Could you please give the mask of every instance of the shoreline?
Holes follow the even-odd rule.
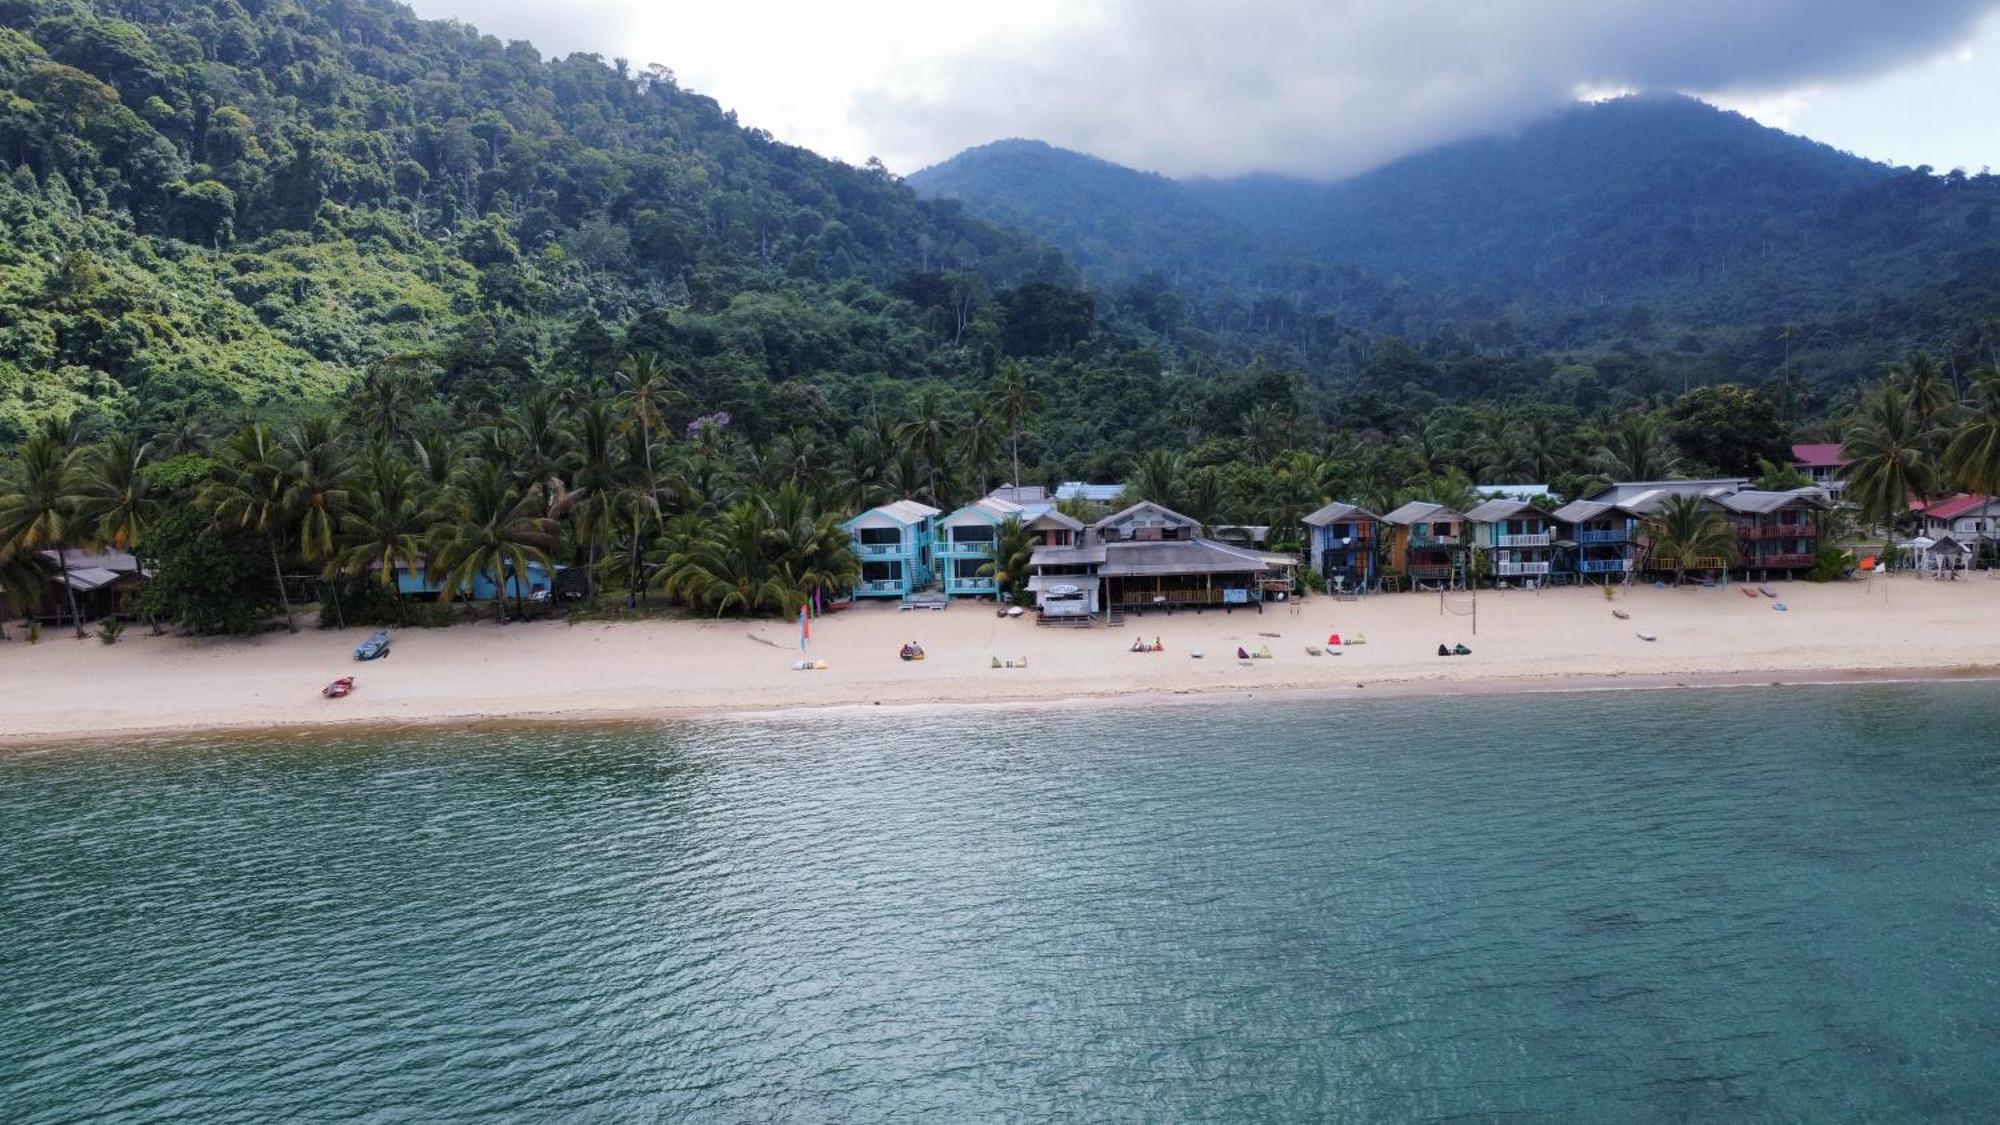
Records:
[[[1745,598],[1739,589],[1620,590],[1610,605],[1597,589],[1481,592],[1477,622],[1434,595],[1381,595],[1349,603],[1319,597],[1258,611],[1143,616],[1116,630],[1037,628],[1030,619],[995,617],[991,603],[959,602],[944,612],[900,612],[892,605],[865,605],[815,622],[807,655],[828,667],[801,673],[798,626],[789,622],[695,619],[594,623],[539,622],[396,631],[393,659],[357,665],[350,652],[368,629],[316,630],[227,639],[129,635],[115,646],[66,639],[0,643],[0,748],[210,735],[738,720],[760,721],[889,712],[912,722],[973,707],[1014,710],[1228,703],[1252,699],[1331,700],[2000,679],[2000,581],[1942,584],[1907,578],[1830,585],[1786,584],[1781,599]],[[340,675],[357,676],[356,692],[342,701],[322,700],[318,689]],[[1335,631],[1366,642],[1308,655]],[[897,648],[918,639],[928,659],[900,662]],[[1162,641],[1163,652],[1132,653],[1133,638]],[[1437,646],[1463,643],[1472,656],[1439,658]],[[1270,650],[1271,659],[1236,660],[1237,648]]]
[[[1281,703],[1424,699],[1457,696],[1611,695],[1624,693],[1954,683],[2000,683],[2000,664],[1938,668],[1697,672],[1682,674],[1609,673],[1586,677],[1554,675],[1456,679],[1418,678],[1360,681],[1351,686],[1277,684],[1257,691],[1234,687],[1183,688],[1170,691],[1118,690],[1050,697],[1023,694],[964,701],[941,698],[872,702],[841,701],[780,707],[710,707],[606,708],[505,712],[467,712],[388,720],[372,716],[336,716],[288,723],[230,722],[121,727],[86,733],[0,732],[0,752],[60,750],[120,741],[159,743],[193,739],[241,739],[325,734],[400,735],[452,728],[467,732],[602,728],[704,722],[766,723],[833,720],[861,716],[937,716],[970,712],[1072,711],[1095,707],[1173,707],[1244,703],[1258,699]]]

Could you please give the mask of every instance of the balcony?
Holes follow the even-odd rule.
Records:
[[[1577,532],[1576,541],[1581,545],[1621,544],[1631,541],[1631,531],[1622,529],[1592,530],[1581,529]]]
[[[896,557],[914,554],[914,546],[903,543],[855,543],[853,548],[857,556],[864,558]]]
[[[853,592],[858,596],[884,596],[893,595],[900,596],[905,590],[904,582],[900,579],[885,579],[887,580],[863,581],[856,584]]]
[[[948,539],[941,542],[938,547],[938,553],[944,555],[991,557],[994,552],[994,541],[990,539],[982,540],[952,540]]]
[[[1801,522],[1790,524],[1762,524],[1738,526],[1735,530],[1737,537],[1742,540],[1751,541],[1770,539],[1799,538],[1811,538],[1817,534],[1813,524]]]
[[[1455,535],[1440,535],[1429,533],[1418,534],[1413,532],[1410,537],[1409,544],[1412,548],[1435,547],[1455,547],[1460,545],[1462,537]]]
[[[1530,534],[1502,535],[1496,536],[1495,547],[1502,548],[1544,547],[1550,545],[1552,537],[1548,532]]]
[[[1524,562],[1502,561],[1495,565],[1494,574],[1504,577],[1533,577],[1546,576],[1551,573],[1551,564],[1545,561],[1535,562]]]
[[[1774,568],[1809,568],[1817,564],[1817,555],[1806,553],[1775,553],[1752,556],[1745,556],[1740,565],[1751,569]]]
[[[1578,562],[1579,572],[1587,574],[1619,574],[1631,572],[1632,566],[1631,559],[1583,559]]]
[[[991,576],[979,576],[977,577],[954,577],[949,580],[949,593],[980,593],[991,594],[997,592],[997,579]]]

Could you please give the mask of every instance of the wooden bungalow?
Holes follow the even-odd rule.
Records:
[[[1382,517],[1353,504],[1333,502],[1304,517],[1308,560],[1317,567],[1328,592],[1364,592],[1376,588],[1381,578],[1384,523]]]
[[[1725,511],[1738,540],[1739,566],[1746,574],[1761,578],[1773,573],[1792,574],[1811,570],[1818,563],[1820,513],[1833,506],[1830,497],[1818,486],[1785,491],[1741,490],[1715,498]]]
[[[148,576],[131,553],[119,551],[90,552],[73,550],[64,552],[60,562],[56,551],[38,552],[46,567],[48,587],[37,605],[18,608],[47,623],[70,624],[70,598],[65,589],[74,593],[77,613],[83,623],[128,615],[132,595],[144,584]]]
[[[1468,564],[1470,541],[1468,519],[1465,514],[1436,503],[1413,500],[1382,517],[1387,533],[1389,569],[1402,571],[1413,584],[1425,584],[1456,589],[1464,588],[1470,579]]]
[[[1553,574],[1559,579],[1572,574],[1582,581],[1607,583],[1622,580],[1634,570],[1639,540],[1639,516],[1614,502],[1573,501],[1551,514],[1557,537],[1552,543]]]

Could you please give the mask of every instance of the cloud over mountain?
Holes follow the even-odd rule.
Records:
[[[1854,79],[1936,56],[1967,41],[2000,6],[1995,0],[1679,0],[1668,5],[1652,0],[1411,0],[1390,6],[1375,0],[1099,0],[1059,23],[1011,43],[989,43],[916,64],[856,96],[854,118],[883,153],[941,154],[993,137],[1031,136],[1172,175],[1274,171],[1321,177],[1344,175],[1436,143],[1516,124],[1591,89],[1670,89],[1748,94]]]

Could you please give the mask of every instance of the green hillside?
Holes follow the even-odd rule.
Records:
[[[927,307],[886,291],[911,277],[991,287],[1065,272],[1049,253],[944,206],[922,203],[875,168],[852,168],[773,141],[657,69],[635,74],[589,55],[557,59],[377,0],[240,5],[232,0],[135,3],[0,0],[0,217],[0,439],[18,435],[29,416],[59,411],[148,420],[335,393],[373,360],[415,351],[437,360],[441,382],[491,380],[501,393],[515,374],[560,358],[584,368],[623,346],[597,337],[663,306],[692,314],[669,331],[679,345],[751,375],[931,372],[949,301]]]

